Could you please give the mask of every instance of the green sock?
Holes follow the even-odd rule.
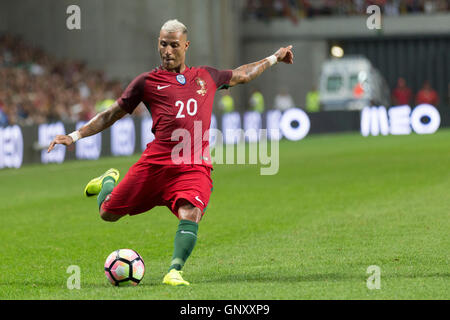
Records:
[[[97,198],[99,209],[106,198],[113,190],[115,186],[115,181],[112,177],[108,176],[104,178],[102,182],[102,188]]]
[[[180,220],[174,243],[174,251],[169,271],[172,269],[181,270],[185,262],[190,255],[196,243],[197,237],[198,228],[198,224],[192,221],[186,220]]]

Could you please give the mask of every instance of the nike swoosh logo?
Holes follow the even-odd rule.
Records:
[[[161,90],[171,86],[171,85],[162,86],[158,85],[157,88],[159,90]]]
[[[181,230],[180,233],[185,234],[190,234],[196,237],[198,236],[192,232]]]
[[[199,201],[203,206],[205,204],[200,200],[198,196],[197,197],[196,195],[195,200]]]

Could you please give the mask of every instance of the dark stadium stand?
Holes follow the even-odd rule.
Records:
[[[247,0],[244,12],[244,19],[255,19],[269,21],[274,18],[281,17],[285,17],[290,19],[295,23],[304,18],[310,18],[320,16],[334,16],[361,15],[365,14],[368,6],[373,5],[378,5],[381,9],[383,14],[391,16],[421,13],[432,14],[438,12],[447,12],[450,8],[450,0]]]

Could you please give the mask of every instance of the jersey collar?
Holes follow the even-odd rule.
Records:
[[[171,72],[164,69],[163,68],[161,64],[158,68],[158,71],[165,74],[172,75],[176,76],[182,74],[180,75],[184,75],[190,71],[192,69],[187,64],[186,67],[184,71],[180,73]]]

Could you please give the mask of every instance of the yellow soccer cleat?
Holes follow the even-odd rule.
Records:
[[[190,283],[184,280],[181,275],[183,272],[175,269],[171,269],[165,276],[163,279],[163,284],[166,284],[174,286],[178,286],[183,285],[188,286],[191,284]]]
[[[120,175],[119,171],[114,168],[110,168],[112,169],[107,170],[104,174],[89,181],[84,190],[84,192],[85,196],[89,197],[97,195],[100,193],[102,186],[103,179],[108,176],[112,177],[115,181],[115,183],[117,183],[119,179]]]

